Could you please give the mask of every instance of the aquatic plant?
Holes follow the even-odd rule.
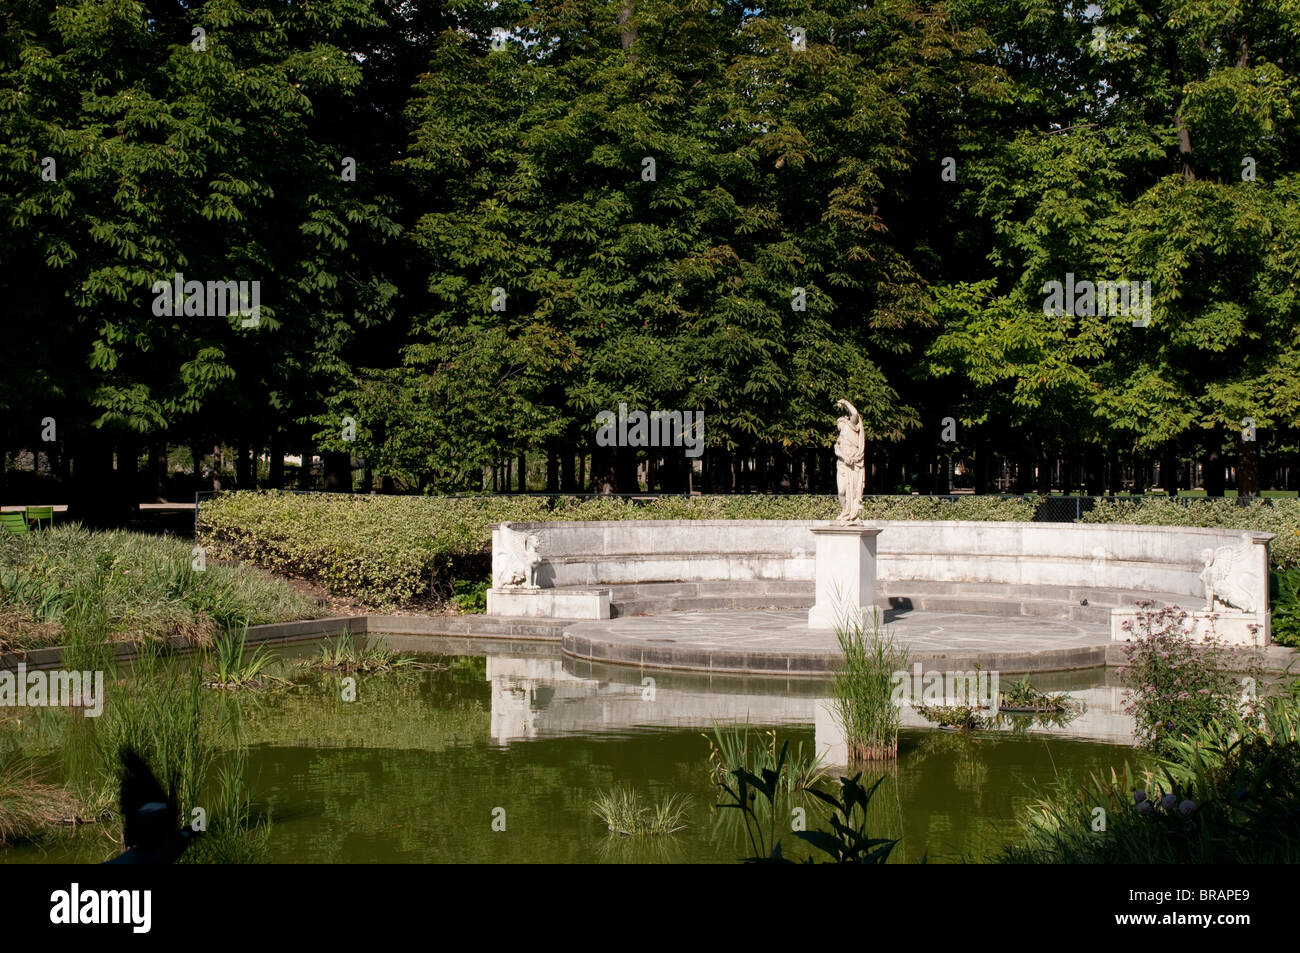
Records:
[[[811,788],[808,793],[833,809],[827,829],[794,831],[793,836],[826,855],[834,863],[884,864],[899,840],[871,837],[867,830],[870,802],[884,778],[880,778],[869,789],[862,787],[859,773],[852,778],[840,777],[840,788],[837,795]],[[733,771],[734,785],[723,781],[719,785],[729,799],[718,808],[738,810],[741,814],[752,853],[744,862],[791,863],[784,855],[776,826],[788,746],[787,742],[782,747],[774,768],[763,769],[760,777],[742,768]],[[763,797],[767,809],[760,812],[756,806],[759,793]]]
[[[239,630],[228,632],[216,639],[214,650],[208,654],[207,662],[210,670],[203,683],[205,687],[232,690],[262,688],[274,682],[285,684],[287,680],[271,674],[268,669],[278,661],[267,645],[258,645],[250,649],[247,645],[247,628],[242,626]]]
[[[709,769],[715,783],[727,779],[736,768],[743,768],[758,776],[766,768],[775,768],[778,758],[776,729],[764,731],[754,728],[747,722],[726,726],[713,722],[712,733],[701,733],[709,745]],[[787,771],[783,776],[788,793],[805,790],[825,780],[823,758],[812,749],[805,750],[801,740],[788,755]]]
[[[644,836],[670,834],[686,828],[685,816],[691,800],[684,795],[670,794],[656,802],[650,802],[638,791],[618,784],[613,789],[596,793],[591,803],[592,812],[612,831],[619,834]]]
[[[950,728],[964,731],[977,730],[986,727],[989,722],[977,707],[965,705],[949,706],[922,706],[915,708],[921,716],[943,728]]]
[[[1062,782],[1052,786],[1023,820],[1021,842],[1005,850],[1000,859],[1008,863],[1193,864],[1295,863],[1300,860],[1300,723],[1300,707],[1294,697],[1266,699],[1258,714],[1229,713],[1221,722],[1203,725],[1182,738],[1170,739],[1162,754],[1146,767],[1090,776],[1081,786]]]
[[[1067,712],[1078,703],[1067,693],[1048,694],[1037,689],[1032,685],[1028,676],[1023,676],[1000,694],[999,710],[1009,709],[1034,713]]]
[[[429,668],[427,664],[419,662],[414,656],[398,653],[384,646],[381,641],[363,648],[356,647],[350,634],[345,631],[335,639],[324,644],[318,654],[300,661],[300,666],[312,670],[362,674],[385,673],[400,669]]]
[[[908,655],[906,647],[895,644],[892,633],[883,627],[879,610],[873,609],[870,632],[865,632],[859,620],[837,624],[835,631],[843,659],[835,671],[832,684],[830,705],[832,713],[844,732],[850,762],[889,760],[897,757],[901,712],[894,698],[894,673],[906,670]]]
[[[77,799],[62,786],[46,782],[32,761],[13,755],[0,758],[0,846],[38,837],[52,825],[76,822],[84,808]]]

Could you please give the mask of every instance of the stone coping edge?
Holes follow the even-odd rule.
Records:
[[[562,626],[571,620],[504,619],[482,615],[430,616],[364,614],[275,623],[248,627],[247,644],[287,644],[343,634],[390,633],[396,635],[418,635],[483,638],[516,641],[559,642]],[[16,652],[0,653],[0,670],[14,670],[21,661],[29,670],[56,668],[61,664],[65,646],[52,646]],[[138,656],[138,648],[133,642],[109,642],[115,661],[129,660]],[[182,638],[172,638],[168,643],[175,652],[187,653],[194,647]]]
[[[330,617],[249,627],[249,644],[289,644],[347,632],[528,642],[558,643],[564,655],[584,661],[647,668],[732,674],[824,677],[832,672],[836,654],[827,652],[797,654],[649,648],[636,642],[618,643],[566,634],[564,627],[584,620],[499,619],[476,614],[459,616],[427,616],[370,614]],[[944,668],[971,669],[978,663],[983,668],[1018,674],[1119,666],[1125,663],[1122,642],[1037,652],[923,653],[912,656],[908,662],[943,663]],[[51,647],[0,655],[0,670],[13,670],[22,661],[30,670],[56,668],[62,660],[63,647]],[[1275,673],[1299,669],[1300,650],[1276,645],[1266,649],[1265,672]],[[134,643],[113,643],[115,660],[128,660],[139,654]],[[192,649],[184,640],[174,639],[171,646],[182,653]]]
[[[1061,523],[1026,521],[944,520],[899,520],[873,519],[863,521],[862,527],[887,528],[891,525],[996,527],[1001,528],[1040,528],[1046,530],[1064,530],[1084,528],[1128,530],[1147,530],[1214,535],[1229,533],[1236,535],[1247,534],[1258,542],[1274,539],[1276,534],[1264,531],[1237,529],[1229,527],[1205,527],[1176,524],[1134,524],[1075,522]],[[834,520],[743,520],[711,519],[707,520],[631,520],[571,521],[563,520],[510,522],[511,528],[575,527],[584,528],[618,527],[711,526],[767,526],[779,524],[791,527],[811,527],[834,526]],[[501,522],[489,524],[492,529],[500,528]]]

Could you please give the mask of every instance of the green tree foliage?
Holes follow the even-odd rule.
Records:
[[[171,0],[9,0],[0,11],[0,275],[14,360],[0,384],[0,441],[9,449],[36,447],[44,417],[58,420],[57,466],[91,478],[147,446],[232,444],[247,471],[253,449],[328,451],[402,488],[478,489],[483,468],[531,450],[558,459],[589,453],[596,484],[632,490],[638,451],[595,446],[595,416],[603,409],[703,410],[708,487],[756,486],[741,461],[802,462],[826,489],[835,399],[846,396],[863,412],[879,491],[955,455],[987,471],[994,457],[1014,459],[1046,489],[1052,459],[1086,460],[1090,490],[1101,491],[1098,460],[1139,464],[1193,458],[1235,466],[1245,493],[1297,453],[1300,426],[1296,84],[1300,9],[1293,0],[974,0],[745,4],[736,0],[442,0],[339,0],[176,3]],[[261,280],[262,320],[155,316],[151,284],[179,272],[194,280]],[[1076,280],[1151,282],[1150,320],[1085,307],[1060,315],[1045,307],[1046,283]],[[664,488],[685,488],[684,459],[662,455]],[[955,442],[940,437],[947,417],[958,423]]]

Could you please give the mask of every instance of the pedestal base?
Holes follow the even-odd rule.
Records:
[[[1207,641],[1213,634],[1220,644],[1243,647],[1266,647],[1269,643],[1269,630],[1266,619],[1262,621],[1256,614],[1227,609],[1219,609],[1212,613],[1205,611],[1189,611],[1183,622],[1184,633],[1194,641]],[[1135,608],[1116,608],[1111,610],[1111,639],[1116,642],[1128,642],[1144,636],[1137,618],[1139,610]],[[1125,623],[1132,623],[1126,630]]]
[[[876,538],[882,530],[863,525],[832,525],[811,528],[817,546],[815,570],[816,588],[815,605],[809,610],[808,627],[815,629],[833,629],[840,625],[858,624],[869,628],[875,607],[876,557]]]
[[[486,615],[537,618],[584,619],[610,619],[610,592],[608,588],[576,589],[541,588],[537,589],[493,588],[487,591]]]

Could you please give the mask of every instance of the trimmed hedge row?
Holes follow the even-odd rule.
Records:
[[[1226,528],[1270,532],[1277,535],[1270,545],[1270,556],[1273,568],[1286,569],[1300,566],[1300,499],[1261,499],[1243,502],[1232,499],[1189,499],[1184,503],[1169,499],[1154,498],[1139,500],[1113,500],[1099,499],[1093,509],[1083,515],[1081,522]]]
[[[376,607],[399,605],[449,589],[458,568],[487,558],[492,524],[501,521],[604,521],[630,519],[832,519],[838,512],[837,500],[828,496],[738,496],[678,497],[639,501],[616,499],[559,499],[553,507],[545,497],[433,497],[279,493],[272,491],[246,491],[220,495],[201,504],[198,522],[198,536],[212,558],[249,561],[276,572],[311,579],[338,594],[350,596]],[[1196,501],[1185,507],[1175,502],[1159,500],[1133,504],[1103,501],[1084,517],[1086,521],[1235,527],[1276,532],[1275,561],[1284,566],[1300,564],[1300,500],[1283,500],[1240,506],[1233,501]],[[1031,521],[1038,501],[971,496],[950,500],[913,495],[864,499],[864,515],[870,519]]]
[[[606,521],[630,519],[832,519],[839,512],[836,498],[825,496],[731,496],[662,498],[640,502],[618,499],[558,500],[553,507],[543,497],[436,497],[279,493],[272,491],[245,491],[220,495],[201,504],[197,526],[199,538],[211,558],[244,560],[286,575],[311,579],[337,594],[350,596],[376,607],[399,605],[449,589],[458,564],[489,554],[492,524],[501,521]],[[977,496],[953,501],[903,496],[864,500],[866,516],[881,519],[1030,520],[1034,503]]]

